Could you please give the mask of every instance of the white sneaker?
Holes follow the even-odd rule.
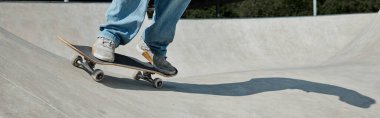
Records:
[[[97,58],[101,60],[109,62],[113,62],[114,60],[115,45],[113,41],[109,39],[107,39],[103,37],[98,37],[97,41],[93,44],[92,50],[92,54]]]
[[[143,40],[139,40],[141,41],[136,45],[136,48],[143,56],[144,57],[152,64],[154,64],[153,61],[153,55],[154,55],[151,51],[149,47],[147,45]]]

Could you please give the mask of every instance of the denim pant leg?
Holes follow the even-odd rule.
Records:
[[[191,0],[155,0],[155,9],[153,17],[153,21],[151,25],[146,29],[142,37],[147,45],[148,45],[154,54],[158,56],[166,56],[167,48],[167,47],[173,40],[176,28],[176,25],[178,21],[186,9]]]
[[[106,14],[106,22],[104,25],[100,26],[100,32],[97,37],[105,37],[105,38],[113,40],[115,43],[116,47],[120,45],[124,45],[134,38],[139,30],[143,22],[146,12],[147,7],[149,0],[112,0],[112,2],[109,7]]]

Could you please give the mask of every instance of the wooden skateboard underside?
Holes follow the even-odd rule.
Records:
[[[174,75],[166,74],[161,71],[156,67],[147,62],[143,62],[135,58],[127,56],[121,54],[115,53],[115,61],[113,62],[106,62],[98,59],[92,55],[92,48],[88,46],[79,45],[75,45],[60,37],[57,38],[61,40],[61,41],[74,50],[84,57],[87,60],[92,62],[96,64],[107,65],[113,65],[128,68],[146,72],[154,73],[167,77],[175,76],[175,73]]]

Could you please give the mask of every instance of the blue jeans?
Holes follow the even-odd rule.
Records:
[[[131,41],[135,37],[141,26],[143,22],[146,12],[149,0],[113,0],[107,11],[106,16],[106,24],[100,26],[100,32],[98,37],[102,37],[113,40],[117,48],[120,45],[124,45]],[[180,18],[186,9],[191,0],[155,0],[154,6],[155,6],[153,18],[153,23],[143,32],[142,38],[144,41],[150,48],[153,53],[158,56],[166,56],[167,47],[173,40],[177,23]]]

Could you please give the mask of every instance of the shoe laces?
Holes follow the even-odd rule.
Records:
[[[108,39],[104,39],[104,37],[102,42],[103,46],[110,48],[114,48],[114,44],[115,46],[114,42]]]
[[[142,39],[140,43],[140,47],[142,50],[149,51],[150,51],[150,49],[147,45]]]

